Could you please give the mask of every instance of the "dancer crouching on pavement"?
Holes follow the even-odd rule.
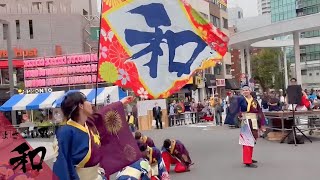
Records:
[[[144,158],[142,158],[136,162],[131,165],[124,168],[117,176],[116,180],[150,180],[151,178],[151,167],[148,160],[145,158],[148,156],[147,145],[137,140],[138,146]]]
[[[162,152],[162,156],[166,166],[168,173],[170,172],[170,168],[171,164],[175,164],[176,165],[174,170],[175,170],[176,173],[181,173],[185,172],[190,171],[190,166],[193,165],[188,151],[182,142],[175,140],[166,139],[163,144]]]
[[[141,132],[137,131],[136,133],[135,131],[135,139],[137,140],[141,140],[141,142],[147,144],[147,146],[151,147],[155,147],[154,141],[149,137],[145,136],[142,135]]]
[[[147,154],[147,159],[149,160],[149,164],[151,165],[152,172],[151,170],[151,180],[170,180],[169,174],[165,165],[164,161],[163,161],[161,152],[158,148],[154,147],[148,147],[147,149],[148,153]]]

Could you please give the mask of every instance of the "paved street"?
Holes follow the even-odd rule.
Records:
[[[232,180],[237,179],[244,180],[246,179],[251,180],[255,179],[264,180],[268,180],[272,179],[277,180],[283,179],[298,180],[304,179],[307,180],[318,180],[320,162],[319,159],[320,139],[314,138],[313,144],[306,142],[306,144],[297,146],[285,144],[280,144],[277,142],[270,142],[260,138],[255,150],[254,155],[259,162],[259,169],[245,169],[241,163],[241,148],[238,144],[238,129],[230,129],[226,127],[213,127],[206,124],[183,127],[176,127],[163,130],[156,130],[144,132],[147,135],[153,138],[158,146],[160,147],[163,139],[168,138],[174,138],[183,141],[188,149],[195,164],[188,173],[180,174],[171,174],[173,180],[197,180],[208,180],[215,179]]]

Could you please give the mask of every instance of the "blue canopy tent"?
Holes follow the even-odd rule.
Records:
[[[105,104],[108,98],[110,103],[118,101],[127,96],[127,93],[117,86],[113,86],[109,87],[97,88],[97,104],[100,105]],[[92,103],[93,104],[95,103],[96,91],[96,89],[82,89],[80,90],[71,90],[66,93],[67,94],[72,92],[79,91],[86,95],[88,101]],[[55,104],[54,102],[54,107],[60,107],[63,100],[64,96],[56,100]]]
[[[59,91],[55,92],[46,93],[34,94],[17,94],[13,96],[4,104],[0,107],[0,111],[24,110],[48,109],[52,107],[55,101],[63,96],[65,92],[63,91]]]

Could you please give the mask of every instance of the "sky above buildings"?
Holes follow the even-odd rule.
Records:
[[[257,4],[257,0],[228,0],[228,7],[232,7],[237,6],[241,7],[243,9],[244,17],[249,17],[256,16],[258,15]],[[98,8],[100,12],[100,6],[101,0],[98,0]]]
[[[238,6],[243,9],[244,17],[249,17],[256,16],[258,15],[257,4],[257,0],[228,0],[228,7],[233,7]]]

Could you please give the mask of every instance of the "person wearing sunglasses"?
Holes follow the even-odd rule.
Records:
[[[98,180],[102,180],[106,179],[101,159],[104,153],[100,153],[101,141],[100,140],[101,132],[93,122],[100,120],[96,112],[94,115],[92,104],[87,99],[85,95],[80,92],[73,92],[67,94],[62,101],[61,106],[62,111],[67,121],[66,125],[60,128],[56,135],[54,146],[54,149],[56,154],[56,158],[54,162],[53,169],[54,174],[60,179],[67,180],[89,179]],[[101,109],[107,109],[104,113],[111,112],[112,109],[118,108],[123,110],[123,106],[133,101],[133,97],[126,97],[119,102],[108,105]]]

